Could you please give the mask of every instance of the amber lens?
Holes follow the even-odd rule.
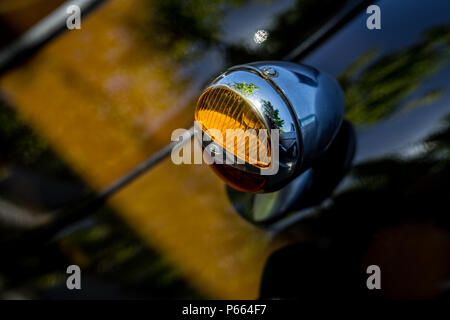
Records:
[[[203,93],[198,102],[195,114],[195,121],[202,121],[202,129],[204,132],[208,130],[214,129],[221,133],[221,138],[210,136],[213,141],[229,152],[248,163],[260,168],[264,168],[270,166],[270,140],[267,135],[267,129],[258,113],[253,108],[241,95],[225,87],[214,87],[208,89]],[[260,135],[260,130],[265,130],[264,135]]]

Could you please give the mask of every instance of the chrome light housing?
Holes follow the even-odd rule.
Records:
[[[327,75],[309,66],[287,62],[267,61],[235,66],[218,76],[206,89],[198,101],[195,118],[203,123],[202,127],[195,129],[205,131],[215,125],[225,128],[229,125],[250,128],[257,123],[258,128],[265,128],[270,132],[277,130],[279,137],[278,141],[271,140],[270,150],[271,154],[270,166],[254,165],[248,163],[248,156],[244,157],[245,163],[235,161],[231,164],[212,164],[215,171],[233,188],[247,192],[271,192],[281,188],[310,167],[325,152],[337,133],[343,120],[344,108],[344,99],[342,91],[336,81]],[[229,147],[211,139],[207,141],[202,141],[203,147],[221,151],[228,158],[238,158]],[[237,110],[245,107],[245,112]]]

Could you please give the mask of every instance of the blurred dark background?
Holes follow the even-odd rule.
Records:
[[[186,298],[288,298],[342,295],[387,299],[448,298],[450,275],[450,245],[447,197],[449,193],[450,37],[450,7],[448,1],[378,1],[382,14],[382,30],[367,30],[365,10],[352,13],[352,17],[305,52],[298,50],[306,40],[349,9],[358,6],[359,1],[259,0],[210,1],[202,0],[177,1],[109,0],[82,18],[82,29],[65,32],[0,75],[0,239],[4,253],[0,262],[0,296],[5,299]],[[84,198],[96,193],[169,143],[171,131],[192,125],[194,105],[201,88],[219,72],[232,65],[260,60],[288,59],[304,62],[336,77],[344,90],[346,99],[346,119],[356,127],[357,147],[353,168],[327,201],[311,209],[307,217],[277,232],[254,227],[236,214],[220,180],[205,166],[175,166],[168,158],[108,200],[101,209],[71,212]],[[0,2],[0,50],[4,50],[64,1],[21,0]],[[366,266],[377,263],[382,271],[382,291],[369,292],[365,289]],[[74,263],[82,268],[82,291],[66,290],[66,267]],[[29,232],[38,233],[55,224],[58,232],[27,244]],[[270,33],[266,41],[256,44],[253,36],[260,29]],[[61,223],[68,211],[72,213],[68,223]]]

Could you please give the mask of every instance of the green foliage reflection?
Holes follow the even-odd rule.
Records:
[[[360,57],[339,77],[339,81],[344,91],[346,100],[346,118],[353,122],[367,124],[373,123],[387,116],[400,109],[414,107],[433,102],[440,97],[442,93],[440,89],[433,88],[421,96],[407,100],[408,96],[416,90],[424,81],[443,67],[450,57],[450,28],[446,26],[433,28],[424,33],[420,42],[412,46],[375,58],[377,51],[373,50]]]

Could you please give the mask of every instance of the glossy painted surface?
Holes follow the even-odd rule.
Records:
[[[254,298],[258,296],[263,267],[270,253],[286,244],[298,241],[330,241],[358,258],[355,265],[378,262],[385,268],[388,297],[413,296],[417,292],[399,284],[414,278],[421,291],[416,296],[435,297],[443,292],[441,284],[449,279],[448,186],[448,123],[442,121],[450,111],[448,50],[449,46],[449,1],[379,1],[383,17],[381,31],[367,31],[363,13],[301,61],[337,77],[344,90],[347,109],[346,118],[357,126],[356,166],[333,200],[313,212],[313,218],[276,233],[254,227],[238,216],[230,204],[223,183],[205,166],[176,166],[168,159],[111,199],[103,213],[97,213],[62,231],[55,241],[40,252],[28,253],[2,266],[3,292],[54,297],[63,291],[65,266],[72,263],[80,264],[99,289],[94,295],[119,287],[145,297],[171,297]],[[0,82],[3,99],[1,115],[11,127],[2,124],[2,202],[14,204],[15,214],[27,219],[5,219],[2,237],[47,222],[48,210],[77,200],[86,188],[98,190],[124,173],[167,142],[173,129],[192,125],[195,101],[203,85],[229,66],[259,60],[277,60],[291,51],[337,10],[338,2],[294,1],[237,3],[221,11],[218,4],[200,0],[180,3],[175,1],[153,2],[137,1],[111,1],[83,21],[82,31],[70,32],[55,40],[22,67],[2,76]],[[261,46],[251,41],[257,29],[269,29],[269,37]],[[51,203],[62,184],[75,192],[65,191],[62,203]],[[274,199],[266,198],[257,205],[264,210]],[[428,268],[430,260],[435,268]]]
[[[362,27],[366,17],[362,14],[335,36],[303,60],[337,77],[345,92],[347,107],[346,116],[357,128],[357,146],[353,169],[332,198],[319,208],[299,213],[304,217],[311,213],[310,219],[302,220],[300,230],[316,233],[311,243],[287,248],[273,262],[272,267],[285,260],[284,255],[297,259],[288,261],[297,267],[289,283],[278,278],[287,296],[327,298],[319,288],[328,288],[328,297],[338,294],[349,297],[376,296],[389,299],[448,298],[450,233],[448,211],[449,176],[448,119],[450,112],[450,49],[450,18],[448,14],[450,4],[446,1],[379,1],[383,21],[381,31],[370,31]],[[363,286],[366,276],[363,271],[370,263],[379,265],[385,278],[382,292],[368,292]],[[332,265],[339,277],[330,276],[326,268],[317,265]],[[277,277],[269,272],[266,280],[271,283]],[[302,290],[295,290],[298,283],[302,283]],[[272,287],[268,291],[280,291]]]

